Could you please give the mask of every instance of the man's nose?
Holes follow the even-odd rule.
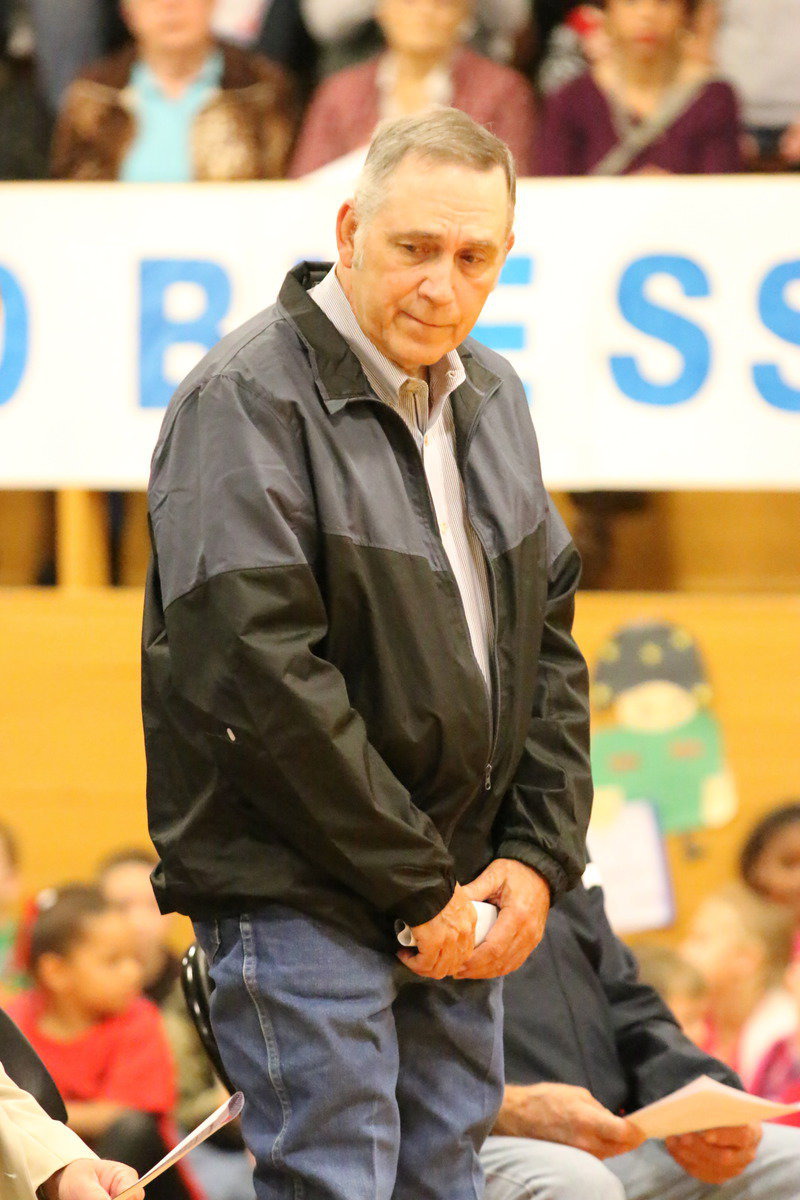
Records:
[[[419,294],[429,302],[438,306],[442,306],[452,303],[454,296],[454,264],[446,260],[441,260],[429,265],[424,277],[418,287]]]

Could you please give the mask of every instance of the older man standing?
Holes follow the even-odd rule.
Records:
[[[478,1151],[502,1096],[501,976],[520,965],[541,936],[551,897],[580,877],[590,800],[586,671],[570,632],[580,562],[543,488],[523,385],[503,359],[467,338],[513,244],[514,167],[508,148],[459,111],[440,110],[390,123],[378,131],[356,193],[339,211],[336,267],[302,264],[288,275],[276,304],[223,341],[186,380],[170,404],[153,462],[150,496],[153,548],[144,627],[144,703],[150,828],[162,860],[153,877],[161,907],[190,913],[213,970],[212,1018],[227,1069],[247,1098],[244,1121],[261,1200],[464,1200],[482,1191]],[[490,899],[501,911],[490,937],[475,950],[473,899]],[[394,921],[412,925],[419,952],[396,952]]]

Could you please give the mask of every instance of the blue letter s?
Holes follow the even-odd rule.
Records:
[[[759,314],[765,326],[778,337],[790,344],[800,346],[800,312],[787,304],[785,297],[785,291],[789,284],[800,280],[800,259],[776,266],[768,273],[759,291]],[[770,405],[785,411],[800,412],[800,390],[784,382],[779,370],[774,364],[760,363],[753,366],[753,377],[760,394]]]
[[[676,405],[690,400],[704,384],[710,370],[711,354],[708,338],[698,325],[684,317],[654,303],[645,296],[646,285],[651,277],[662,274],[671,275],[681,286],[685,295],[691,297],[704,297],[710,294],[709,282],[702,268],[692,260],[681,256],[651,255],[636,260],[624,271],[619,290],[619,304],[623,316],[635,328],[674,347],[684,358],[683,368],[675,380],[669,383],[654,383],[643,376],[634,357],[617,355],[611,357],[610,364],[615,381],[622,392],[632,400],[655,405]]]

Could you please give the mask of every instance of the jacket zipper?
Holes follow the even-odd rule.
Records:
[[[489,756],[484,775],[484,790],[490,793],[492,786],[492,773],[499,735],[500,682],[499,673],[499,662],[497,654],[497,629],[498,599],[496,577],[485,543],[474,524],[470,521],[471,526],[482,549],[490,584],[494,627],[491,651],[491,665],[492,687],[487,689],[489,705]],[[486,405],[498,388],[494,388],[484,396],[475,413],[465,438],[459,466],[468,508],[469,502],[466,473],[466,460],[476,427]]]
[[[486,792],[491,792],[492,782],[493,761],[497,740],[497,725],[491,687],[488,687],[476,660],[476,668],[480,673],[487,700],[487,715],[489,755],[484,771],[483,780],[483,787]],[[428,514],[431,525],[441,543],[441,535],[439,531],[435,508],[425,472],[422,451],[403,417],[391,407],[378,401],[401,425],[405,435],[411,440],[416,458],[422,467],[422,478],[428,505]],[[482,549],[491,585],[491,599],[493,611],[493,621],[496,629],[497,594],[495,577],[483,542],[476,530],[474,530]],[[492,641],[491,672],[494,691],[498,692],[499,674],[495,637]],[[442,543],[442,557],[445,568],[458,589],[456,578]],[[476,413],[465,446],[465,457],[467,448],[479,416],[484,406],[485,400]],[[472,650],[468,625],[466,625],[467,639]],[[484,400],[490,399],[491,392]]]

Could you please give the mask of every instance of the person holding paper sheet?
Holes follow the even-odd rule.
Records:
[[[134,1185],[137,1179],[136,1171],[127,1165],[98,1158],[73,1131],[59,1121],[51,1118],[29,1093],[17,1085],[0,1063],[0,1196],[5,1200],[84,1200],[101,1200],[115,1196]],[[144,1200],[144,1192],[140,1187],[131,1200]],[[3,1042],[0,1038],[0,1059],[3,1054]]]
[[[187,379],[170,404],[154,457],[149,494],[154,554],[146,596],[143,687],[150,830],[162,860],[153,877],[159,904],[191,914],[213,978],[211,1017],[227,1073],[245,1095],[243,1133],[255,1157],[258,1200],[304,1195],[307,1200],[463,1200],[482,1189],[478,1151],[502,1096],[501,977],[520,965],[541,936],[551,898],[580,879],[591,796],[586,666],[570,633],[580,559],[544,488],[525,390],[507,361],[468,337],[513,245],[514,165],[508,147],[458,109],[442,109],[382,125],[355,194],[338,210],[338,264],[300,264],[288,274],[277,304],[223,341]],[[475,950],[473,900],[490,900],[501,910],[485,942]],[[394,920],[410,925],[419,953],[396,947]]]
[[[528,962],[505,982],[505,1047],[507,1083],[503,1105],[492,1136],[486,1141],[481,1156],[487,1178],[485,1200],[703,1200],[797,1200],[800,1133],[785,1126],[755,1125],[687,1134],[662,1141],[645,1141],[628,1115],[704,1075],[740,1089],[739,1079],[727,1066],[700,1050],[680,1030],[674,1017],[652,988],[639,981],[633,955],[609,927],[595,868],[590,864],[584,885],[556,901],[541,945]]]

